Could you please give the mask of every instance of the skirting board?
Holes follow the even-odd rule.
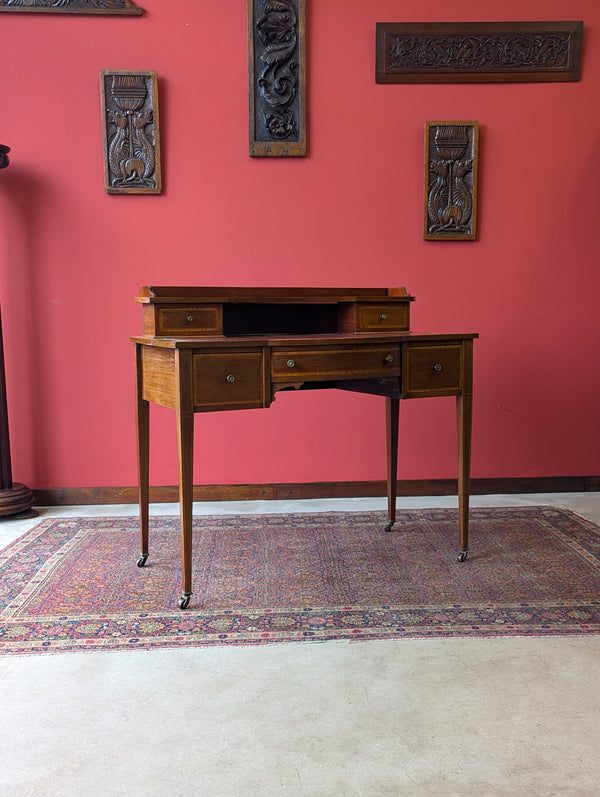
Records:
[[[203,485],[194,487],[194,501],[285,500],[325,498],[380,497],[386,496],[386,482],[378,481],[224,485]],[[471,479],[471,491],[472,495],[493,494],[513,494],[571,492],[600,492],[600,476],[578,476]],[[33,490],[36,506],[88,505],[137,503],[137,487],[98,487],[94,488],[58,488]],[[457,493],[457,482],[452,479],[431,480],[399,480],[397,487],[397,496],[453,495]],[[174,486],[150,487],[150,501],[155,502],[178,502],[178,488]]]

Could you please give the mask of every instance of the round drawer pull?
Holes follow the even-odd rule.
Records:
[[[295,361],[292,359],[288,359],[287,361],[287,365],[290,369],[291,368],[295,367]]]
[[[226,378],[227,383],[231,383],[235,382],[235,376],[232,374],[228,374]]]
[[[194,321],[194,317],[192,315],[188,315],[190,316],[187,316],[187,322],[191,322],[190,323]]]
[[[440,363],[436,363],[435,365],[434,363],[433,369],[435,372],[439,372],[442,371],[442,366]]]
[[[387,319],[387,315],[386,313],[382,313],[380,316],[381,321],[382,320],[386,320]]]
[[[393,363],[394,358],[392,354],[388,354],[385,358],[385,362],[391,363],[392,361]]]

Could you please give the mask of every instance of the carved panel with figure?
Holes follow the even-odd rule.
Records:
[[[425,126],[424,240],[475,240],[477,231],[477,190],[479,125],[477,121],[439,122],[427,121]]]
[[[162,191],[157,73],[153,71],[143,72],[100,70],[103,131],[105,190],[111,194],[125,193],[148,194],[158,194]]]
[[[254,156],[306,156],[305,0],[248,0],[249,111],[249,155]]]

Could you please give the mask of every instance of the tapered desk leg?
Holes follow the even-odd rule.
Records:
[[[144,566],[149,554],[149,536],[148,532],[149,520],[149,402],[143,399],[143,381],[142,348],[138,343],[135,347],[135,361],[136,419],[137,454],[138,476],[138,496],[140,519],[141,549],[140,556],[137,563],[140,568]]]
[[[396,513],[397,473],[398,447],[399,417],[399,399],[386,397],[386,437],[387,459],[387,488],[388,510],[388,522],[385,528],[386,532],[391,531],[395,521]]]
[[[180,515],[181,537],[182,577],[183,586],[182,594],[178,602],[179,609],[184,609],[188,607],[192,593],[192,531],[193,509],[193,468],[194,422],[191,379],[191,354],[185,351],[178,351],[176,360],[178,377],[177,402],[176,414],[178,453]]]
[[[459,561],[465,561],[468,553],[468,538],[471,448],[472,424],[472,407],[473,403],[472,388],[472,354],[473,344],[471,340],[464,343],[465,361],[464,373],[465,381],[462,394],[457,397],[457,437],[458,459],[458,493],[459,515]]]
[[[457,397],[458,462],[458,493],[459,515],[459,562],[467,559],[468,543],[469,506],[470,484],[470,464],[472,407],[472,395],[463,395]]]

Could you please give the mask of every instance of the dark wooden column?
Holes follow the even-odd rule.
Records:
[[[0,519],[11,517],[33,517],[38,514],[31,508],[34,503],[34,496],[30,489],[23,484],[12,481],[12,474],[8,418],[3,344],[1,320],[0,315]],[[0,169],[6,168],[9,163],[8,155],[10,148],[4,145],[0,145]]]

